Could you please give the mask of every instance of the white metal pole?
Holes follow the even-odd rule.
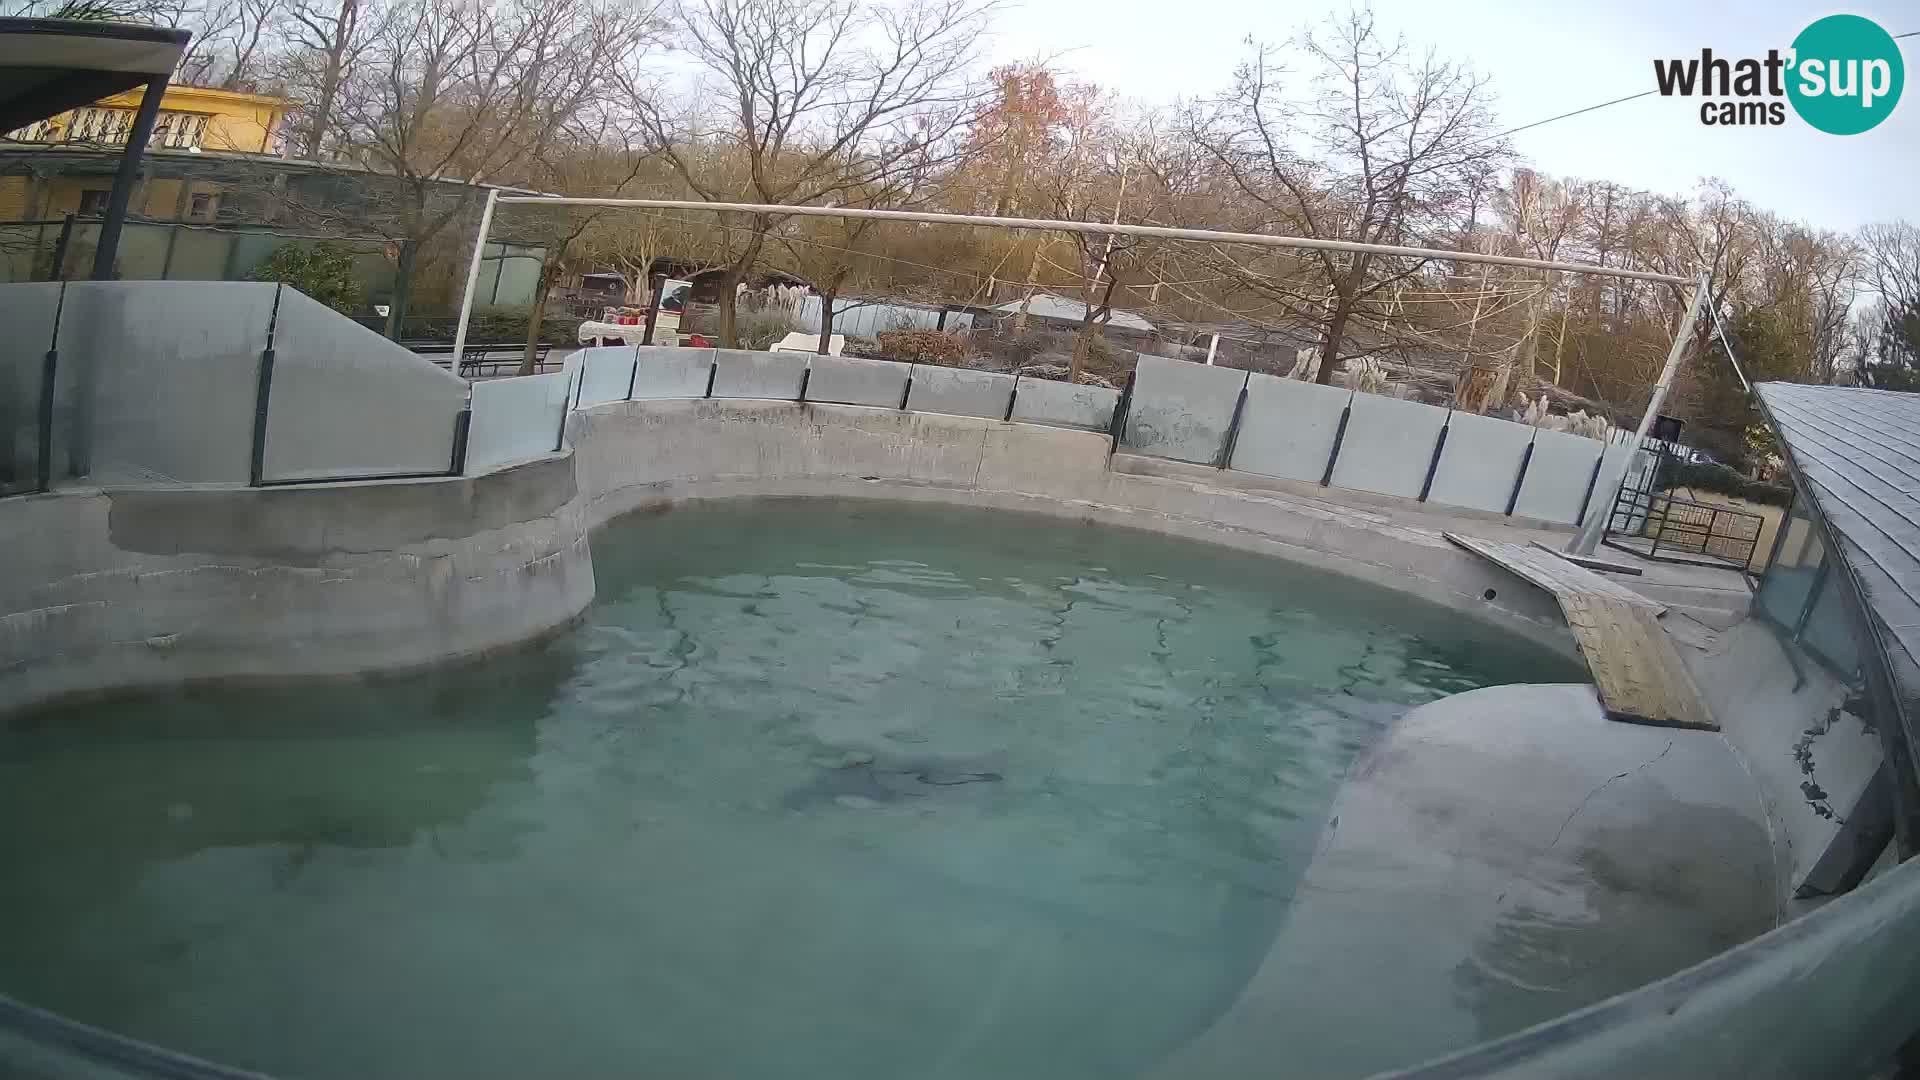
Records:
[[[1211,335],[1211,338],[1205,363],[1210,366],[1214,364],[1217,348],[1219,341],[1219,334],[1215,333]]]
[[[456,375],[460,373],[461,361],[484,250],[496,204],[500,199],[499,189],[493,188],[488,191],[467,276],[456,332],[451,370]]]
[[[1587,519],[1566,550],[1572,554],[1593,555],[1612,515],[1613,503],[1628,469],[1641,453],[1651,425],[1659,413],[1693,334],[1703,299],[1707,296],[1708,278],[1706,271],[1701,271],[1689,292],[1685,313],[1646,411],[1620,465],[1597,483],[1589,503]]]
[[[1462,251],[1418,248],[1335,240],[1090,221],[1017,218],[933,212],[771,204],[725,203],[690,200],[629,199],[585,197],[503,196],[497,201],[511,204],[592,205],[849,218],[1113,235],[1284,248],[1296,248],[1405,256],[1413,258],[1506,265],[1686,285],[1690,279],[1655,272]]]

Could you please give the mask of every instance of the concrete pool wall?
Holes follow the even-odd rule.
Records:
[[[482,475],[263,488],[219,484],[76,488],[0,502],[0,538],[13,560],[0,584],[0,711],[82,694],[205,681],[340,675],[414,667],[510,646],[567,625],[594,599],[589,532],[622,515],[697,499],[812,496],[902,499],[1036,513],[1147,530],[1281,557],[1409,593],[1572,655],[1571,639],[1551,598],[1443,542],[1435,525],[1446,520],[1494,536],[1512,520],[1318,496],[1302,485],[1156,458],[1116,455],[1103,433],[886,408],[745,399],[615,401],[574,411],[565,419],[566,450],[496,467]],[[1565,708],[1555,720],[1589,724],[1616,757],[1581,758],[1587,776],[1555,786],[1574,809],[1541,815],[1504,800],[1516,778],[1501,744],[1480,759],[1491,770],[1471,798],[1552,830],[1533,846],[1553,849],[1600,788],[1632,804],[1641,786],[1685,760],[1666,749],[1676,735],[1615,726]],[[1740,806],[1741,837],[1698,826],[1684,832],[1702,846],[1660,856],[1740,857],[1741,899],[1776,911],[1764,864],[1749,857],[1771,842],[1762,836],[1791,775],[1748,786],[1720,735],[1685,733],[1730,793],[1701,803]],[[1752,669],[1733,668],[1706,686],[1718,711],[1752,687]],[[1481,724],[1478,715],[1449,717],[1448,732]],[[1582,754],[1577,741],[1554,740],[1553,755]],[[1487,693],[1478,702],[1543,688],[1515,687]],[[1564,865],[1559,857],[1537,864],[1543,875]],[[1474,702],[1451,699],[1435,707],[1458,710]]]
[[[72,488],[0,502],[0,540],[13,555],[0,590],[0,711],[82,694],[226,679],[347,675],[407,668],[474,655],[539,636],[574,619],[594,598],[587,532],[621,514],[689,499],[767,496],[848,496],[928,501],[1048,514],[1136,528],[1274,555],[1408,592],[1573,655],[1571,639],[1551,599],[1448,545],[1431,531],[1403,527],[1391,514],[1222,479],[1219,470],[1110,456],[1110,439],[1096,432],[911,411],[748,399],[620,401],[573,412],[567,424],[568,449],[468,477],[437,477],[263,488],[215,485]]]
[[[1110,455],[1111,441],[1101,433],[949,415],[786,401],[695,399],[614,402],[574,412],[567,432],[588,520],[595,525],[635,510],[664,507],[685,499],[816,496],[889,498],[1031,512],[1142,529],[1281,557],[1419,596],[1575,656],[1571,637],[1552,599],[1447,544],[1437,533],[1402,525],[1392,513],[1309,498],[1209,468]]]
[[[342,675],[409,668],[514,645],[566,624],[591,602],[594,592],[585,518],[568,456],[554,455],[477,476],[280,487],[186,486],[69,489],[0,502],[0,547],[10,554],[0,583],[0,711],[98,692],[219,680]]]

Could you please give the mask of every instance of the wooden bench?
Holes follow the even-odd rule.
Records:
[[[502,374],[502,368],[517,371],[524,358],[525,343],[470,343],[464,347],[458,374],[462,377],[470,378],[482,375],[495,376]],[[405,342],[404,347],[444,368],[450,368],[454,347],[452,343],[432,342]],[[536,373],[546,371],[551,344],[542,342],[535,347]]]

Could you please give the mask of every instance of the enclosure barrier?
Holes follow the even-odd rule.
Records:
[[[1631,454],[1632,435],[1622,431],[1609,443],[1446,408],[1268,375],[1145,355],[1140,357],[1118,447],[1129,452],[1266,476],[1573,526],[1612,499],[1593,490],[1604,467],[1620,468]]]
[[[1273,376],[1149,355],[1140,355],[1124,410],[1119,391],[1024,376],[882,360],[795,353],[624,345],[583,349],[571,357],[564,373],[479,383],[475,386],[469,471],[559,448],[546,437],[564,423],[564,411],[633,400],[727,398],[826,403],[938,413],[1102,431],[1118,426],[1116,448],[1129,453],[1556,524],[1575,526],[1612,500],[1594,489],[1603,469],[1631,455],[1631,434],[1621,432],[1610,443],[1429,405]]]
[[[1008,374],[893,361],[800,353],[623,345],[582,349],[569,357],[563,372],[474,383],[467,466],[470,473],[559,448],[565,412],[618,402],[707,398],[773,400],[939,413],[1106,432],[1121,396],[1118,390]]]
[[[287,286],[252,282],[96,281],[0,285],[0,324],[8,328],[0,369],[0,495],[44,491],[69,481],[109,485],[153,483],[237,483],[259,485],[459,474],[466,419],[467,383]]]
[[[464,381],[290,288],[269,283],[83,282],[0,287],[0,313],[13,328],[0,421],[9,435],[0,480],[6,493],[49,489],[56,481],[274,484],[471,474],[560,449],[566,411],[620,401],[711,397],[814,402],[931,412],[1102,431],[1114,426],[1119,391],[1004,373],[806,353],[626,346],[581,349],[560,373],[479,382],[470,391]],[[1593,490],[1604,469],[1629,453],[1625,440],[1611,444],[1428,405],[1246,371],[1141,355],[1115,446],[1129,453],[1564,525],[1578,524],[1613,497]]]

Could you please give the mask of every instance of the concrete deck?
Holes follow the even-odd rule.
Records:
[[[1588,686],[1525,685],[1469,691],[1414,709],[1354,767],[1275,943],[1238,998],[1206,1033],[1168,1060],[1158,1075],[1174,1080],[1280,1075],[1344,1078],[1404,1067],[1512,1032],[1653,981],[1771,929],[1778,918],[1768,820],[1752,779],[1714,733],[1608,724]],[[1360,1001],[1393,1023],[1358,1024],[1350,1011]]]

